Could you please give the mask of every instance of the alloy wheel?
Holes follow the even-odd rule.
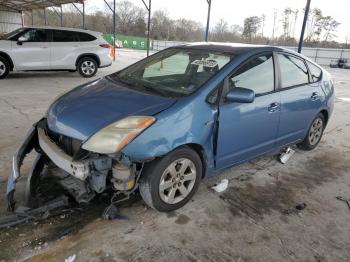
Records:
[[[170,204],[174,204],[178,203],[187,197],[191,192],[195,184],[196,178],[196,168],[194,163],[190,159],[184,158],[180,158],[180,159],[173,161],[164,171],[161,177],[159,187],[159,193],[161,198],[165,203]]]
[[[310,128],[309,135],[309,141],[312,146],[318,143],[321,138],[323,130],[323,120],[319,117],[315,119]]]
[[[96,68],[95,64],[91,61],[84,61],[81,66],[82,72],[86,75],[91,75],[95,72]]]

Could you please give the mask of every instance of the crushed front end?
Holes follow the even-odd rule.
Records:
[[[26,155],[34,149],[38,153],[27,180],[26,191],[26,198],[27,204],[34,197],[40,184],[40,178],[44,172],[55,177],[55,181],[79,204],[88,203],[98,194],[108,191],[114,194],[123,194],[127,197],[137,189],[137,182],[143,167],[143,162],[132,161],[126,156],[121,153],[105,154],[99,154],[82,149],[82,141],[53,132],[48,128],[46,119],[44,118],[34,125],[29,131],[26,137],[18,149],[13,157],[12,172],[9,177],[7,187],[8,211],[14,211],[15,203],[14,194],[17,182],[21,176],[20,168]]]

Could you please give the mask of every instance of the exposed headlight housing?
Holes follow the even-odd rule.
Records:
[[[144,130],[154,123],[156,119],[150,116],[129,116],[110,125],[102,129],[90,137],[82,146],[83,149],[94,152],[103,154],[107,154],[119,152],[122,149],[140,134]]]

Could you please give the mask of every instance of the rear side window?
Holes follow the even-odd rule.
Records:
[[[307,69],[305,63],[301,59],[285,54],[278,54],[278,59],[280,67],[281,77],[282,88],[287,88],[299,85],[308,84],[309,80],[308,70]]]
[[[75,32],[63,30],[53,30],[53,42],[77,42],[79,41],[77,33]]]
[[[87,33],[78,32],[79,41],[83,42],[87,42],[96,40],[96,37],[93,36]]]
[[[260,95],[266,93],[272,92],[274,89],[274,73],[273,58],[272,54],[267,54],[254,58],[250,60],[241,67],[238,70],[229,80],[230,88],[240,87],[250,89],[254,91],[256,95]]]
[[[306,63],[307,63],[311,76],[311,81],[309,82],[317,82],[321,80],[322,72],[322,70],[317,66],[312,63],[311,63],[307,61]]]

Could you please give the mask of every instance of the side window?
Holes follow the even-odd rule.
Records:
[[[306,84],[309,82],[309,78],[308,71],[305,64],[301,59],[285,54],[278,54],[278,59],[280,67],[281,77],[282,88],[286,88],[294,86]]]
[[[76,42],[78,41],[78,37],[76,33],[76,32],[69,31],[63,30],[53,30],[53,42]]]
[[[46,30],[40,29],[31,29],[22,34],[19,38],[23,39],[23,42],[45,42],[47,41],[47,37]]]
[[[80,41],[83,42],[87,42],[96,40],[96,37],[95,37],[91,35],[86,33],[79,32],[77,33]]]
[[[229,79],[230,84],[230,88],[240,87],[250,89],[254,91],[256,95],[259,95],[270,92],[274,90],[274,71],[273,58],[272,54],[266,54],[252,59],[239,68],[237,72]]]
[[[309,68],[311,75],[311,81],[309,82],[317,82],[321,80],[322,72],[322,70],[317,66],[312,63],[307,61],[307,64]]]

